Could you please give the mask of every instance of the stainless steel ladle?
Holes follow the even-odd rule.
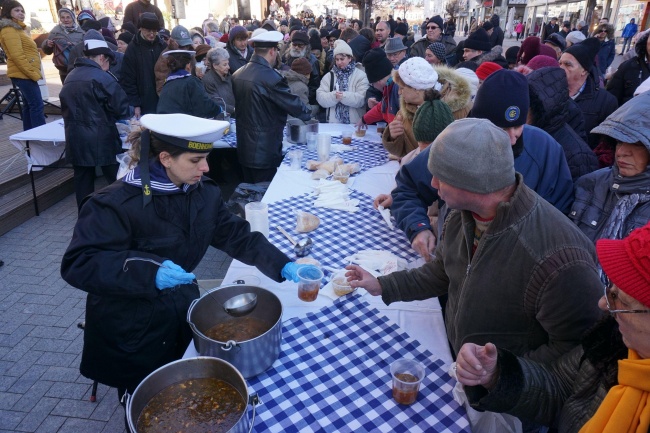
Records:
[[[226,312],[227,313],[232,316],[237,317],[245,315],[252,311],[257,305],[257,294],[249,292],[237,295],[229,299],[223,303],[223,307]]]

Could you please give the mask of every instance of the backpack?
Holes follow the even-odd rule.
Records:
[[[52,60],[54,65],[58,70],[63,72],[67,72],[70,52],[74,45],[69,42],[60,42],[54,41],[53,51],[53,55]]]

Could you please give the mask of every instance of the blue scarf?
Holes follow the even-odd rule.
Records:
[[[171,72],[164,82],[167,82],[176,79],[184,78],[190,75],[190,73],[184,69],[181,69],[174,72]]]

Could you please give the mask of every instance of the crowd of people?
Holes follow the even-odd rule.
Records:
[[[240,22],[236,17],[206,20],[200,27],[164,29],[162,17],[148,0],[140,0],[126,7],[123,27],[117,34],[88,11],[59,10],[60,23],[41,47],[55,54],[69,48],[68,65],[60,70],[67,153],[74,166],[80,221],[62,267],[64,279],[88,292],[95,305],[105,302],[102,279],[134,251],[146,247],[153,259],[170,257],[174,263],[158,269],[143,263],[138,296],[149,297],[177,285],[187,288],[178,302],[185,303],[198,295],[190,284],[201,253],[182,253],[193,242],[223,248],[235,257],[259,265],[272,279],[294,278],[296,270],[286,257],[216,205],[209,215],[235,231],[229,235],[202,216],[206,228],[156,247],[154,220],[195,218],[193,205],[179,205],[184,193],[206,203],[220,203],[219,192],[201,177],[207,170],[208,135],[198,138],[159,125],[157,114],[187,115],[188,125],[227,114],[237,120],[237,155],[246,183],[270,182],[281,162],[283,130],[288,117],[364,127],[386,121],[381,144],[400,165],[394,189],[375,198],[375,206],[389,207],[398,225],[426,263],[420,268],[376,278],[359,266],[348,266],[348,280],[388,303],[439,297],[459,377],[476,408],[512,413],[523,421],[525,430],[587,431],[649,431],[647,373],[649,314],[650,302],[650,115],[650,31],[625,30],[634,43],[616,72],[608,71],[616,52],[611,24],[600,22],[591,36],[553,18],[538,36],[528,36],[517,46],[504,50],[499,15],[468,25],[466,40],[455,42],[456,24],[437,15],[422,23],[422,35],[414,35],[405,20],[377,17],[369,23],[308,14],[294,16],[276,4],[265,21]],[[24,40],[22,6],[14,0],[6,0],[0,15],[0,43],[7,48],[12,79],[27,95],[41,72],[17,60],[16,50],[37,51]],[[115,180],[110,161],[121,145],[115,122],[139,118],[145,131],[135,138],[144,155],[123,179],[91,198],[90,169],[100,165],[109,181]],[[89,377],[130,390],[159,360],[144,359],[127,379],[117,381],[92,367],[101,352],[117,366],[122,360],[120,343],[103,328],[91,328],[88,334],[119,350],[108,353],[86,339],[81,371]],[[131,239],[139,229],[125,227],[125,220],[147,228],[148,238]],[[134,290],[118,274],[111,287],[116,292]],[[183,328],[169,329],[181,346],[189,338]],[[116,240],[105,235],[107,224],[125,233]],[[269,253],[273,263],[263,264],[255,249]],[[638,409],[623,413],[623,400]],[[165,336],[156,335],[147,347],[154,347]],[[164,361],[179,356],[171,348]],[[40,122],[35,114],[29,120],[32,127]],[[171,251],[177,240],[184,247]],[[101,228],[89,221],[100,218]]]

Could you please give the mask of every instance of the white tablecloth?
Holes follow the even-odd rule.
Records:
[[[31,171],[33,165],[49,165],[58,161],[64,156],[65,148],[65,135],[63,118],[32,129],[15,134],[9,137],[10,142],[19,150],[24,153],[28,163],[27,172]],[[30,155],[27,155],[26,149],[28,140],[29,144]],[[40,167],[33,167],[34,170],[40,170]]]

